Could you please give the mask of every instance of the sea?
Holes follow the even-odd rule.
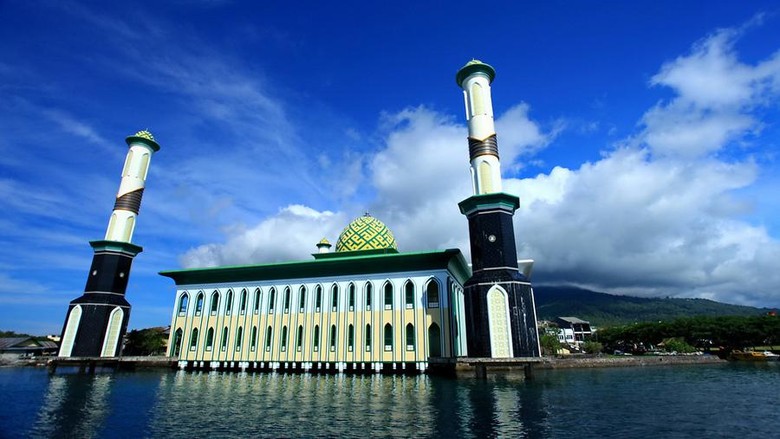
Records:
[[[308,437],[582,438],[780,438],[780,364],[728,364],[560,370],[538,370],[531,381],[512,375],[489,376],[487,380],[442,378],[425,376],[373,376],[163,371],[99,372],[94,375],[59,370],[52,375],[39,368],[0,368],[0,438],[221,438]]]

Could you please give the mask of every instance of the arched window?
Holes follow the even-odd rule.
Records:
[[[212,294],[211,296],[210,311],[211,315],[216,315],[217,311],[218,311],[219,301],[219,293],[216,289]]]
[[[317,285],[315,291],[315,311],[318,312],[320,311],[322,302],[322,289],[321,285]]]
[[[228,290],[226,298],[225,313],[226,315],[230,315],[232,310],[233,295],[233,291],[232,290]]]
[[[291,298],[291,292],[289,287],[286,287],[284,293],[284,313],[289,313],[290,304]]]
[[[254,293],[254,303],[253,310],[254,314],[258,314],[259,313],[261,297],[261,289],[257,288]]]
[[[171,348],[171,355],[175,357],[179,356],[181,349],[181,345],[183,337],[183,332],[181,328],[178,328],[174,334],[173,344]]]
[[[354,327],[351,323],[348,327],[348,351],[351,352],[354,350]]]
[[[330,351],[334,353],[336,346],[337,342],[336,337],[337,333],[337,329],[335,325],[331,325],[330,338]]]
[[[201,315],[203,307],[204,297],[204,296],[203,292],[199,292],[198,296],[197,294],[196,305],[195,314],[197,315]]]
[[[235,347],[235,351],[237,352],[241,352],[243,333],[243,328],[239,326],[236,332]]]
[[[338,297],[339,289],[337,284],[333,284],[332,289],[332,300],[331,307],[333,312],[337,311],[338,303]]]
[[[121,326],[124,319],[124,311],[119,307],[115,307],[110,314],[109,321],[104,339],[101,353],[101,357],[114,357],[117,353],[117,348]]]
[[[306,297],[306,287],[302,285],[299,289],[299,309],[300,313],[305,311]]]
[[[127,155],[122,174],[124,176],[130,176],[130,166],[132,162],[133,156],[133,152],[134,151],[130,150]]]
[[[286,351],[288,335],[288,330],[287,326],[283,326],[281,334],[281,338],[280,343],[281,347],[281,351],[284,352]]]
[[[386,282],[384,286],[384,309],[388,310],[392,309],[393,301],[393,288],[391,282]]]
[[[392,351],[393,345],[393,340],[392,325],[388,322],[384,327],[384,350],[387,351]]]
[[[365,335],[364,334],[365,340],[365,348],[366,352],[370,352],[371,350],[372,339],[371,334],[371,326],[370,324],[366,324]]]
[[[313,343],[312,343],[314,351],[317,352],[319,349],[320,333],[318,324],[317,326],[316,324],[314,328],[313,339]]]
[[[241,315],[245,314],[247,301],[247,291],[246,289],[242,289],[240,301],[240,313]]]
[[[257,326],[253,326],[252,329],[251,334],[250,345],[250,349],[253,353],[256,349],[257,339]]]
[[[406,327],[406,350],[409,351],[413,351],[415,348],[415,335],[414,328],[413,324],[409,323]]]
[[[274,312],[275,304],[275,288],[271,288],[269,295],[269,313],[273,313]]]
[[[273,333],[273,328],[269,325],[266,332],[265,349],[267,353],[271,350]]]
[[[481,161],[478,166],[480,191],[478,192],[481,194],[493,193],[492,176],[492,171],[491,164],[486,161]]]
[[[213,327],[209,327],[208,331],[207,329],[207,334],[205,348],[206,351],[211,351],[213,347],[214,337],[214,331]]]
[[[144,153],[142,156],[140,165],[138,170],[137,171],[137,177],[143,180],[145,180],[146,179],[149,166],[149,163],[150,157],[148,153]]]
[[[408,280],[405,285],[405,309],[414,309],[414,303],[415,299],[414,298],[415,294],[414,289],[414,285],[412,281]]]
[[[223,328],[223,329],[221,337],[221,349],[222,351],[226,351],[228,342],[228,328],[227,326]]]
[[[440,329],[437,323],[432,323],[428,330],[429,352],[429,357],[441,357],[441,340]]]
[[[299,325],[297,329],[296,338],[296,351],[300,352],[302,350],[303,334],[303,326]]]
[[[191,334],[190,345],[190,349],[191,351],[195,351],[197,347],[198,337],[198,328],[193,328]]]
[[[365,302],[366,310],[371,310],[372,300],[372,284],[368,281],[365,286]]]
[[[481,85],[478,83],[473,83],[471,88],[472,108],[472,116],[481,115],[486,114],[483,92]]]
[[[186,313],[188,306],[188,302],[189,298],[187,293],[185,291],[180,298],[179,302],[178,313],[179,315],[183,315]]]
[[[348,301],[349,311],[353,311],[354,310],[355,302],[355,287],[353,283],[350,283],[348,287]]]
[[[438,283],[435,279],[431,279],[426,287],[426,291],[428,306],[430,308],[439,308],[439,287]]]

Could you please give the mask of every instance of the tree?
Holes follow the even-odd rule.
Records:
[[[603,351],[603,346],[601,343],[594,341],[590,340],[583,342],[582,347],[585,352],[589,354],[595,354],[599,353]]]
[[[137,356],[160,355],[164,353],[164,347],[166,339],[163,328],[149,328],[140,330],[133,330],[127,333],[123,351],[123,355],[132,356]]]
[[[542,349],[542,355],[556,355],[561,348],[561,344],[556,335],[546,333],[540,336],[540,345]]]

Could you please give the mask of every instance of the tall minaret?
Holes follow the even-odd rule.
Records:
[[[129,148],[122,173],[122,178],[104,240],[89,242],[95,252],[83,295],[70,303],[63,328],[59,356],[64,357],[116,357],[121,351],[123,337],[126,331],[131,306],[124,298],[133,258],[142,251],[141,247],[131,243],[151,158],[160,148],[149,131],[140,131],[126,139]]]
[[[496,74],[492,66],[473,59],[457,72],[456,82],[463,90],[469,130],[468,138],[473,189],[473,196],[459,203],[460,211],[468,217],[473,275],[464,286],[468,357],[539,357],[540,351],[533,292],[529,279],[525,277],[518,267],[513,221],[514,212],[519,206],[519,197],[501,192],[501,171],[493,115],[490,86]]]

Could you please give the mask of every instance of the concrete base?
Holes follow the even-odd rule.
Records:
[[[521,374],[526,379],[533,379],[533,371],[535,366],[541,364],[543,360],[541,357],[488,358],[470,358],[466,357],[454,358],[432,358],[429,358],[429,374],[447,376],[458,378],[468,378],[487,379],[488,375],[503,374]]]

